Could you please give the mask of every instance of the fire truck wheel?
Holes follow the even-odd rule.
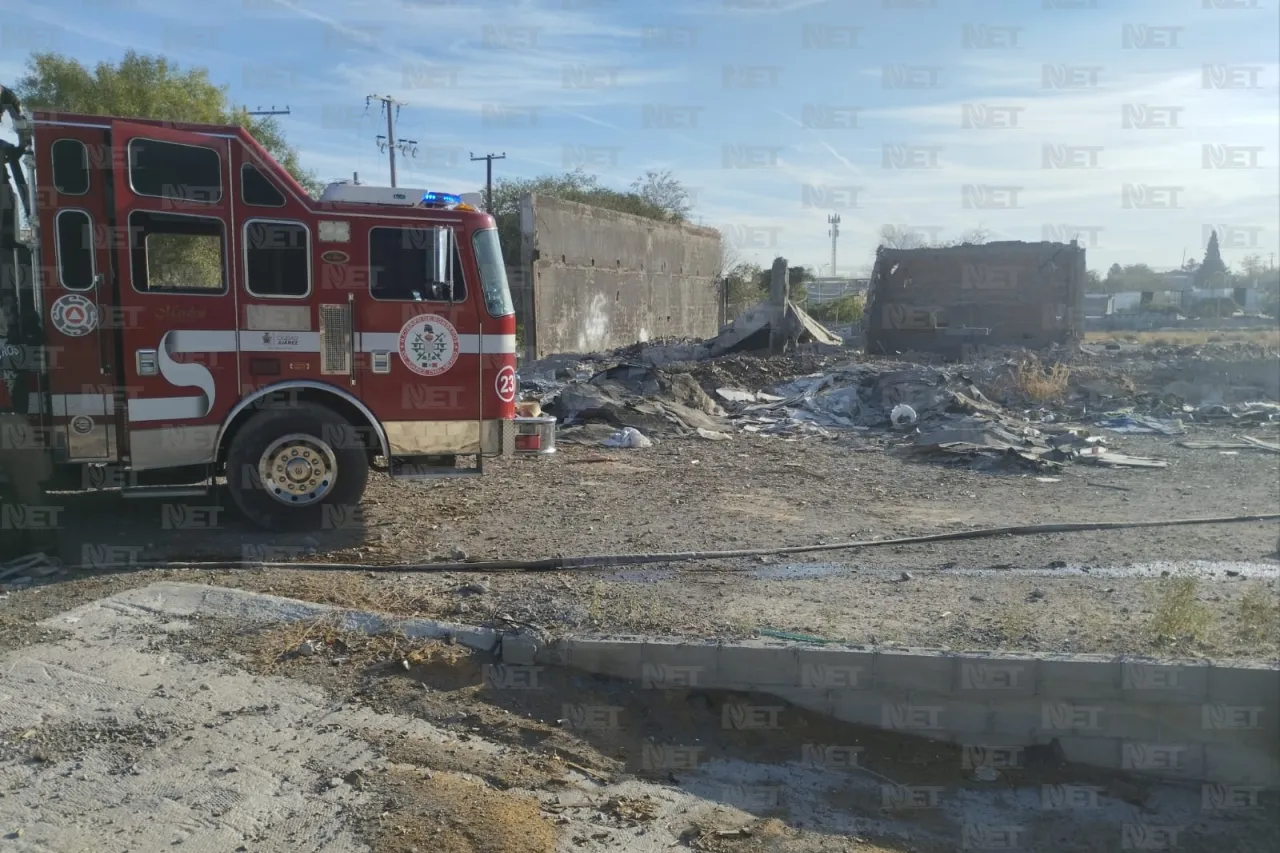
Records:
[[[353,506],[359,503],[365,489],[369,470],[367,453],[352,425],[328,408],[312,403],[286,409],[266,410],[254,416],[234,437],[228,450],[226,474],[231,498],[246,517],[266,529],[279,531],[320,528],[325,506]]]

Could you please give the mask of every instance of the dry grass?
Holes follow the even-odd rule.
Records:
[[[1199,600],[1199,581],[1193,577],[1177,577],[1163,580],[1157,587],[1153,611],[1148,628],[1153,640],[1157,645],[1172,646],[1183,644],[1201,644],[1207,641],[1214,617],[1209,607]]]
[[[375,579],[358,572],[292,572],[287,575],[286,585],[281,585],[281,575],[266,574],[250,575],[240,571],[210,578],[212,583],[345,608],[404,618],[409,617],[439,618],[450,614],[455,603],[453,598],[400,581],[397,575],[384,574]]]
[[[1257,585],[1247,590],[1239,599],[1235,631],[1237,638],[1241,641],[1260,645],[1280,643],[1280,597],[1263,586]]]
[[[1193,346],[1211,343],[1228,344],[1248,344],[1261,345],[1271,349],[1280,349],[1280,328],[1263,328],[1261,329],[1141,331],[1111,331],[1086,333],[1085,340],[1090,343],[1127,342],[1143,345],[1172,346]]]
[[[398,631],[374,635],[344,629],[339,625],[340,616],[333,614],[311,622],[298,622],[255,634],[247,655],[253,671],[265,675],[278,673],[286,663],[299,657],[298,649],[309,640],[318,655],[339,656],[351,664],[367,666],[379,663],[404,662],[411,666],[430,663],[439,658],[454,658],[471,654],[469,650],[460,646],[449,646],[437,640],[410,638]]]
[[[1041,364],[1039,360],[1033,356],[1023,360],[1014,371],[1013,380],[1014,387],[1032,400],[1039,402],[1059,401],[1069,388],[1070,368],[1064,364],[1057,364],[1047,367]]]

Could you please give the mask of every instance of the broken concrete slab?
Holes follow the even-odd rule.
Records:
[[[460,644],[482,651],[492,650],[500,640],[500,632],[490,629],[424,619],[391,620],[379,616],[343,608],[235,589],[177,582],[156,584],[123,592],[110,598],[90,603],[41,623],[41,627],[61,631],[72,625],[84,626],[113,622],[116,614],[129,612],[148,613],[163,613],[175,616],[218,616],[236,619],[252,625],[280,622],[312,622],[331,616],[342,629],[374,634],[398,631],[412,638],[452,638]]]
[[[763,351],[768,349],[770,337],[778,313],[773,306],[767,303],[762,303],[742,314],[725,328],[717,337],[707,342],[708,357],[713,357],[741,351]],[[836,347],[843,346],[843,339],[833,334],[793,302],[788,299],[781,323],[784,327],[780,331],[783,336],[796,343],[813,343]]]

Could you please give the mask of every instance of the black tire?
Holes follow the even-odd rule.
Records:
[[[356,428],[335,412],[321,405],[303,403],[293,407],[264,410],[254,415],[235,435],[228,450],[226,472],[228,487],[233,502],[245,516],[259,526],[272,531],[316,530],[326,525],[326,518],[354,517],[366,486],[369,472],[368,453]],[[319,461],[315,467],[300,461],[298,467],[314,472],[329,469],[331,456],[333,472],[326,482],[323,472],[310,480],[288,480],[289,488],[314,490],[295,494],[280,485],[289,477],[282,464],[268,466],[268,480],[262,477],[264,455],[270,451],[277,461],[286,453],[302,457],[309,448]],[[272,452],[273,446],[288,436],[303,436],[299,444]]]

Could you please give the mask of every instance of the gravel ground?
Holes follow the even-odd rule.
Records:
[[[480,480],[415,484],[373,477],[360,518],[341,528],[304,536],[264,535],[227,510],[216,513],[219,527],[206,530],[164,530],[162,504],[97,495],[69,499],[61,545],[64,561],[78,563],[85,545],[147,560],[266,559],[375,564],[445,560],[462,553],[472,559],[761,548],[896,537],[990,526],[1075,521],[1120,521],[1280,512],[1280,455],[1183,449],[1166,437],[1120,436],[1109,440],[1120,451],[1170,460],[1169,469],[1141,470],[1071,466],[1053,483],[1027,472],[990,473],[903,457],[891,445],[896,438],[864,436],[835,440],[739,436],[729,442],[673,438],[648,449],[611,450],[564,445],[556,455],[496,462]],[[360,607],[481,622],[513,618],[557,631],[596,629],[739,637],[763,626],[861,642],[953,647],[1270,657],[1278,655],[1276,522],[981,539],[781,557],[729,559],[544,573],[385,573],[279,570],[81,572],[0,598],[0,647],[30,640],[34,619],[100,594],[165,576],[242,587]],[[1191,438],[1229,437],[1227,430],[1201,428]]]

